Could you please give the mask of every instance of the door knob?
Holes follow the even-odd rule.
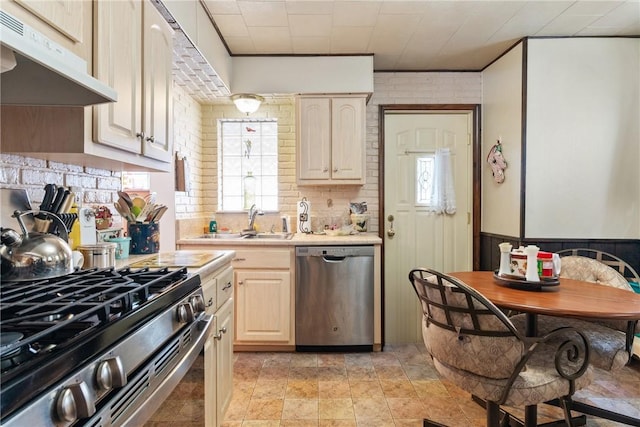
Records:
[[[393,237],[395,234],[395,229],[393,228],[394,216],[392,215],[388,215],[387,219],[390,223],[390,226],[388,230],[387,229],[387,234],[389,238],[393,238]]]

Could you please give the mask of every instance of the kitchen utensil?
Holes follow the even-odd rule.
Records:
[[[67,244],[68,234],[62,220],[56,215],[49,213],[44,214],[55,222],[60,229],[60,237],[50,234],[35,232],[27,232],[22,217],[36,211],[15,211],[14,215],[22,231],[22,236],[10,229],[2,229],[0,246],[1,276],[1,281],[21,281],[57,277],[73,272],[71,247]]]
[[[65,191],[65,197],[61,205],[59,212],[62,213],[69,213],[75,199],[75,193],[74,193],[70,191],[67,194]]]
[[[151,222],[157,223],[162,217],[168,209],[168,207],[164,205],[161,205],[153,217],[152,216]]]
[[[119,207],[121,214],[125,218],[127,222],[135,222],[135,216],[134,216],[125,200],[121,199],[120,199],[116,202]]]
[[[157,193],[155,192],[151,192],[151,193],[144,196],[143,198],[147,204],[155,204],[157,196]]]
[[[132,201],[130,197],[127,192],[122,191],[118,191],[117,193],[121,199],[122,198],[125,202],[130,209],[133,205]]]
[[[45,212],[45,211],[49,211],[56,192],[56,186],[53,184],[46,184],[44,188],[45,194],[42,201],[40,205],[40,211]],[[37,214],[40,219],[45,219],[44,213]]]
[[[61,205],[64,200],[65,196],[65,191],[68,195],[68,189],[67,191],[63,186],[57,188],[54,199],[49,210],[51,212],[57,215],[59,213]]]
[[[136,217],[136,222],[144,222],[147,220],[147,216],[151,213],[154,208],[154,205],[149,204],[145,204],[142,208],[140,212]]]
[[[115,256],[117,245],[117,243],[105,242],[88,245],[81,245],[76,249],[83,255],[84,259],[82,269],[95,268],[106,268],[115,267]]]

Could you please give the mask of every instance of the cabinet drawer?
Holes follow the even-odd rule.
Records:
[[[216,309],[223,305],[228,299],[232,297],[233,293],[233,267],[228,267],[228,268],[218,275],[217,275],[216,298]]]
[[[217,308],[217,295],[216,297],[217,289],[217,276],[213,275],[210,275],[205,277],[201,277],[201,284],[203,291],[206,310],[207,314],[213,314]]]
[[[235,249],[236,253],[231,265],[236,269],[249,268],[286,269],[290,268],[290,249],[272,249],[270,248],[266,250]]]

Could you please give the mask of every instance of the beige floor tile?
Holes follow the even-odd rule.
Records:
[[[380,380],[380,384],[382,388],[384,394],[386,398],[417,398],[418,396],[415,390],[413,385],[410,381],[405,379],[406,380]]]
[[[285,399],[284,402],[282,414],[282,419],[293,420],[314,420],[317,422],[319,416],[318,401],[317,399]]]
[[[319,422],[317,419],[313,420],[307,420],[287,419],[283,419],[280,423],[280,427],[315,427],[319,426]]]
[[[318,354],[318,367],[339,366],[345,366],[345,358],[344,354],[338,353],[329,353],[325,354]]]
[[[289,374],[289,366],[282,366],[277,365],[273,366],[265,366],[261,369],[259,377],[260,380],[265,379],[271,379],[271,380],[287,378]]]
[[[387,398],[387,403],[393,418],[396,419],[419,419],[428,417],[428,412],[419,398]]]
[[[392,421],[392,417],[386,401],[384,398],[353,398],[353,402],[356,420],[359,424],[364,421]]]
[[[242,427],[279,427],[280,425],[280,420],[246,420],[242,422]]]
[[[378,380],[372,381],[351,381],[350,384],[352,398],[383,398],[384,394],[381,386]]]
[[[282,415],[283,401],[282,399],[251,399],[244,419],[247,420],[280,420]]]
[[[351,390],[350,385],[348,381],[328,381],[318,380],[318,397],[322,399],[333,398],[351,398]]]
[[[262,377],[256,382],[251,398],[254,399],[283,399],[285,396],[285,391],[287,387],[287,382],[286,378],[272,379],[261,379]]]
[[[319,427],[356,427],[357,425],[355,420],[330,420],[320,419],[318,423]]]
[[[411,382],[416,392],[419,397],[448,397],[450,396],[449,392],[445,386],[440,381],[436,380],[412,380]]]
[[[317,376],[318,380],[331,381],[347,381],[348,377],[347,376],[346,368],[343,364],[342,366],[335,366],[317,367]]]
[[[376,374],[380,380],[398,380],[403,379],[408,380],[407,376],[401,366],[393,366],[383,365],[381,366],[375,366],[375,370]]]
[[[318,367],[291,367],[289,370],[289,378],[297,380],[318,380]]]
[[[330,399],[318,399],[318,411],[319,419],[339,419],[354,420],[355,415],[354,414],[353,402],[351,398],[334,398]]]
[[[317,399],[319,395],[318,382],[317,380],[294,380],[290,379],[287,384],[286,393],[286,398],[315,398]]]
[[[317,355],[314,353],[294,353],[291,358],[290,365],[292,367],[318,367],[318,362]]]
[[[394,419],[394,423],[395,427],[422,427],[423,425],[423,419]]]

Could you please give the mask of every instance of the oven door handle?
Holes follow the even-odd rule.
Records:
[[[204,348],[205,342],[214,330],[214,316],[207,314],[203,314],[197,321],[196,329],[200,332],[195,340],[194,344],[166,377],[146,400],[144,404],[134,410],[136,411],[121,425],[133,427],[143,425],[156,412],[182,379],[191,367],[200,353]]]

